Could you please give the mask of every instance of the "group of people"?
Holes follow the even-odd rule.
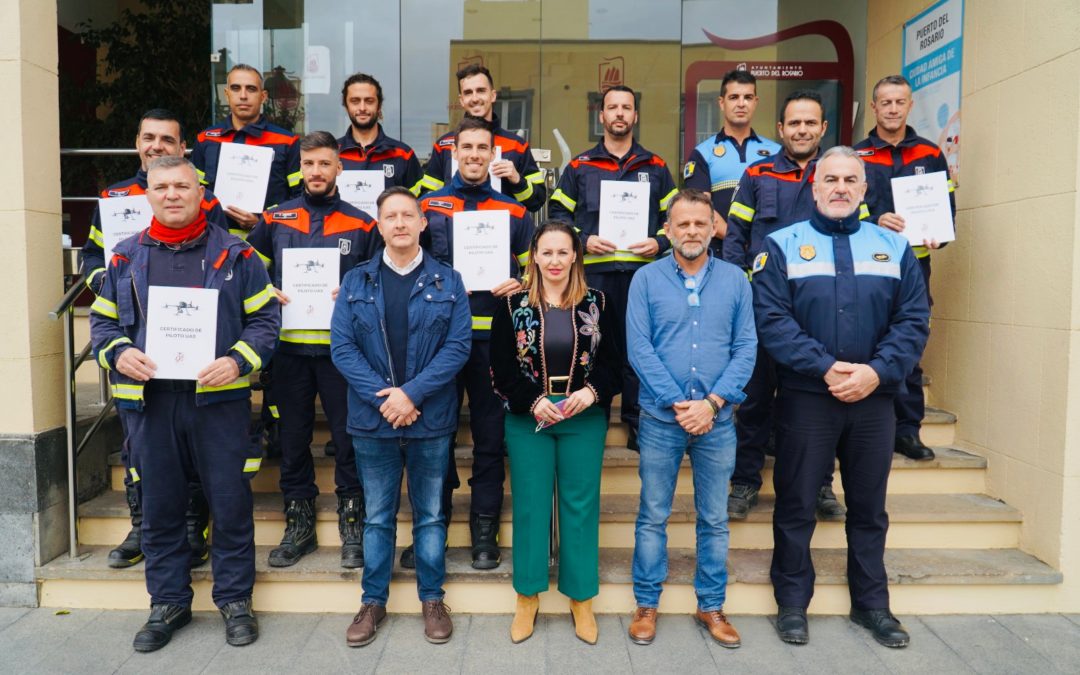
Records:
[[[593,645],[599,636],[590,601],[599,591],[600,484],[608,422],[616,394],[642,482],[631,575],[637,605],[628,635],[638,645],[653,642],[667,563],[666,527],[682,458],[691,457],[697,525],[696,620],[724,647],[739,647],[740,636],[724,612],[729,518],[744,518],[756,502],[766,452],[776,455],[773,578],[780,639],[797,644],[808,641],[806,610],[815,588],[810,546],[816,511],[827,518],[845,515],[831,488],[834,459],[839,459],[847,510],[852,618],[888,646],[906,646],[909,636],[890,612],[884,561],[886,484],[894,450],[916,460],[934,456],[917,438],[922,411],[920,359],[929,331],[929,250],[909,247],[892,204],[888,178],[943,169],[942,152],[906,127],[912,88],[897,75],[878,82],[870,105],[878,122],[865,143],[820,151],[827,122],[821,98],[812,91],[794,92],[781,104],[777,144],[755,133],[756,80],[743,70],[724,76],[719,101],[725,127],[694,150],[677,188],[665,161],[637,143],[635,92],[624,85],[605,90],[598,115],[604,139],[569,162],[550,198],[526,140],[502,127],[492,110],[497,93],[489,70],[472,64],[457,73],[463,122],[435,142],[428,165],[381,129],[382,87],[370,74],[352,75],[341,89],[350,127],[340,139],[322,130],[298,138],[261,115],[267,95],[257,69],[237,64],[227,75],[228,119],[200,133],[189,163],[180,119],[160,108],[143,114],[135,141],[142,165],[136,177],[103,190],[102,198],[145,194],[154,215],[150,227],[115,246],[108,261],[98,213],[82,256],[86,281],[96,295],[90,314],[94,356],[109,375],[125,437],[123,457],[132,531],[109,555],[109,565],[125,568],[145,558],[152,613],[133,640],[136,651],[159,650],[191,617],[191,567],[213,560],[213,599],[224,617],[228,644],[245,645],[259,637],[252,601],[255,565],[251,478],[260,468],[264,450],[251,432],[250,374],[263,372],[263,419],[278,428],[285,531],[268,564],[291,566],[316,549],[316,480],[311,447],[317,396],[330,428],[343,568],[363,568],[361,607],[345,631],[348,646],[370,645],[386,615],[404,471],[412,514],[412,545],[401,552],[400,565],[415,568],[427,640],[447,642],[454,629],[444,598],[445,555],[453,492],[459,485],[454,449],[460,411],[467,393],[473,443],[469,521],[473,568],[497,568],[507,454],[510,466],[516,604],[509,634],[515,644],[532,636],[541,593],[549,588],[549,538],[554,517],[559,531],[558,589],[568,597],[576,636]],[[216,358],[192,380],[155,379],[156,363],[145,353],[149,289],[152,285],[218,289]],[[341,269],[331,324],[319,330],[282,328],[283,258],[293,248],[337,248]],[[510,248],[505,280],[486,290],[467,290],[454,259],[454,214],[505,210]],[[264,212],[251,213],[213,197],[223,143],[258,145],[274,150]],[[648,183],[647,238],[621,247],[601,236],[601,184],[608,181]],[[343,200],[337,181],[343,169],[376,169],[386,180],[372,215]],[[537,225],[532,215],[547,202],[549,219]]]

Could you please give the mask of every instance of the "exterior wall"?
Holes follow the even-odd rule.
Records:
[[[989,458],[989,491],[1024,513],[1021,547],[1064,572],[1063,607],[1080,607],[1080,581],[1072,573],[1080,572],[1080,274],[1080,240],[1077,236],[1078,143],[1080,136],[1080,16],[1071,0],[1030,0],[1024,3],[969,0],[965,3],[962,110],[963,116],[956,242],[934,255],[932,336],[923,364],[933,378],[932,395],[936,403],[959,414],[957,435],[963,446]],[[900,70],[902,23],[932,3],[921,0],[870,0],[868,11],[867,93],[878,78]]]

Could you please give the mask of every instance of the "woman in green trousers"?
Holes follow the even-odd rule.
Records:
[[[493,317],[490,348],[493,383],[506,408],[505,435],[510,460],[513,509],[514,589],[519,593],[510,637],[515,644],[531,637],[539,607],[539,593],[549,588],[549,537],[554,489],[558,487],[559,562],[558,589],[569,597],[576,636],[592,645],[597,641],[597,627],[590,601],[599,591],[598,540],[601,472],[607,425],[605,409],[618,389],[617,369],[620,359],[603,293],[586,287],[581,242],[568,224],[548,221],[538,228],[532,241],[525,290],[507,297]]]

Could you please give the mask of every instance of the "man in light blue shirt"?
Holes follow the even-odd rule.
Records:
[[[653,642],[661,587],[667,575],[666,523],[670,516],[677,477],[683,455],[689,453],[693,470],[697,527],[697,568],[694,584],[699,606],[695,618],[722,647],[738,647],[741,639],[722,611],[727,583],[726,564],[729,538],[726,488],[734,468],[736,441],[731,407],[745,399],[743,389],[753,369],[757,347],[750,286],[742,269],[711,256],[708,250],[714,214],[709,194],[688,188],[678,193],[671,202],[666,230],[672,242],[673,255],[640,268],[630,286],[627,313],[627,345],[629,360],[640,380],[639,472],[642,486],[632,570],[637,609],[629,630],[631,640],[641,645]]]

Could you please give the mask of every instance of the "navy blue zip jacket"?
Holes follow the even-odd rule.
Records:
[[[402,186],[419,195],[423,171],[414,151],[406,144],[385,134],[380,123],[375,141],[366,148],[359,146],[354,139],[351,126],[338,141],[340,159],[345,170],[378,170],[383,172],[385,180],[384,187]]]
[[[425,253],[421,264],[422,268],[407,305],[409,334],[404,383],[396,383],[422,413],[412,425],[394,430],[378,410],[386,398],[376,396],[377,391],[394,386],[385,321],[387,309],[379,282],[382,255],[351,269],[345,276],[334,310],[331,332],[331,353],[334,364],[349,383],[348,432],[353,435],[381,438],[431,438],[453,433],[457,426],[458,401],[455,379],[468,358],[471,347],[471,332],[468,299],[461,276],[446,264]]]
[[[869,221],[860,221],[857,212],[840,221],[827,218],[815,209],[811,218],[770,234],[753,265],[754,307],[759,340],[777,364],[780,387],[828,394],[823,377],[837,360],[871,365],[881,381],[875,393],[892,394],[919,360],[929,335],[929,310],[922,273],[906,239]]]

